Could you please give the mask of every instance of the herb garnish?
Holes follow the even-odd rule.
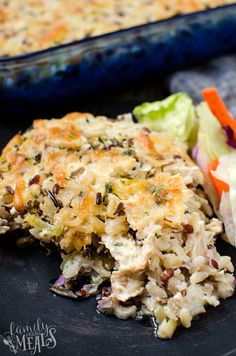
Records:
[[[70,138],[73,139],[75,138],[75,134],[72,132],[70,132],[69,135]]]
[[[121,242],[114,243],[114,246],[119,246],[117,247],[123,246],[123,243],[122,242]]]
[[[111,193],[112,191],[112,187],[111,183],[105,183],[105,194]]]
[[[104,145],[105,145],[105,142],[99,135],[98,140],[98,141]]]
[[[152,195],[158,195],[164,190],[164,186],[162,185],[157,186],[154,184],[153,183],[150,187],[150,191]]]
[[[166,200],[167,196],[167,192],[162,184],[157,186],[155,184],[151,184],[150,189],[151,194],[154,195],[156,204],[160,204],[164,202]]]

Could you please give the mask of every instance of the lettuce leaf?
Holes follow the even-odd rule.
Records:
[[[198,145],[199,149],[197,162],[202,169],[205,166],[198,162],[201,158],[208,162],[209,162],[233,151],[233,149],[227,143],[227,139],[224,131],[218,121],[212,113],[207,104],[204,102],[199,104],[196,110],[199,120]]]
[[[180,93],[172,95],[163,100],[150,103],[144,103],[138,106],[133,110],[133,114],[139,122],[148,123],[151,128],[156,131],[163,131],[167,132],[176,137],[190,148],[192,148],[196,142],[197,136],[197,121],[194,108],[193,103],[190,97],[185,93]]]
[[[232,153],[219,157],[219,163],[217,167],[216,171],[212,172],[215,177],[229,185],[229,192],[223,193],[221,199],[219,209],[219,214],[225,225],[226,235],[225,240],[231,244],[236,247],[236,213],[235,215],[236,209],[236,153],[235,149]]]

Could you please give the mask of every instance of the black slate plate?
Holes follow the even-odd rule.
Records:
[[[8,346],[3,343],[4,334],[8,332],[12,321],[17,326],[33,326],[38,318],[49,326],[54,326],[56,330],[55,336],[57,345],[51,349],[44,347],[35,355],[62,356],[72,355],[85,356],[113,356],[146,355],[152,356],[173,355],[204,355],[225,356],[236,355],[236,303],[235,296],[222,302],[218,308],[208,308],[207,313],[200,316],[194,321],[190,329],[179,328],[175,334],[172,340],[166,341],[155,339],[152,327],[143,325],[133,320],[122,321],[112,317],[101,315],[96,312],[96,304],[93,298],[82,301],[77,301],[57,296],[48,291],[51,279],[58,277],[60,257],[55,253],[50,256],[46,255],[45,251],[41,248],[20,249],[15,247],[15,241],[14,236],[7,235],[0,238],[0,284],[1,288],[0,297],[0,355],[13,355]],[[130,97],[120,100],[105,98],[99,102],[98,106],[94,110],[85,103],[82,109],[114,115],[120,112],[130,110],[135,104],[147,99],[152,100],[148,92],[145,97]],[[6,121],[4,125],[0,124],[1,144],[3,146],[13,133],[27,126],[27,122],[17,123],[12,127],[7,126]],[[222,241],[218,241],[218,246],[222,254],[230,254],[236,267],[236,250]],[[30,352],[17,350],[17,355],[30,355]],[[160,93],[155,92],[154,97],[158,97]]]
[[[236,303],[235,296],[223,302],[219,308],[208,308],[207,312],[196,319],[190,329],[179,328],[171,341],[165,341],[154,338],[152,328],[132,320],[124,321],[98,314],[95,310],[96,306],[94,299],[79,301],[56,296],[48,291],[50,278],[57,277],[59,270],[59,257],[55,254],[47,256],[42,248],[20,249],[15,247],[14,239],[7,236],[0,240],[0,262],[1,268],[0,283],[1,287],[0,304],[1,315],[0,324],[0,334],[2,335],[9,330],[9,326],[12,321],[16,326],[33,325],[38,318],[49,326],[55,325],[56,331],[56,345],[52,350],[42,349],[42,355],[54,356],[61,355],[109,356],[148,355],[152,356],[157,355],[204,355],[236,355],[235,331],[236,319]],[[236,254],[234,249],[221,242],[219,244],[221,252],[232,256],[233,260],[236,266]],[[10,355],[8,347],[2,343],[0,338],[0,355]]]

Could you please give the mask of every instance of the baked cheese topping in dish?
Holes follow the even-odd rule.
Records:
[[[99,35],[134,26],[147,23],[181,14],[188,13],[227,4],[233,3],[236,1],[228,0],[174,0],[170,1],[164,0],[82,0],[52,0],[48,1],[42,0],[2,0],[0,3],[0,56],[12,56],[40,50],[89,37]]]
[[[145,316],[154,316],[158,324],[157,337],[171,338],[178,324],[188,328],[196,315],[204,312],[207,305],[218,306],[220,298],[230,297],[234,290],[233,266],[229,256],[220,256],[214,245],[216,236],[222,232],[222,223],[212,216],[212,210],[205,198],[202,188],[203,176],[199,169],[188,156],[184,146],[165,133],[152,132],[145,124],[135,124],[129,114],[120,115],[115,121],[85,113],[71,113],[60,119],[34,121],[32,129],[14,137],[3,150],[0,160],[0,233],[23,228],[36,239],[46,244],[50,242],[57,246],[62,256],[62,274],[50,289],[59,294],[79,299],[97,294],[98,311],[113,314],[122,319],[131,318],[141,319]]]

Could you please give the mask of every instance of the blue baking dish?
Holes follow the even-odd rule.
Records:
[[[73,97],[80,98],[81,96],[97,94],[108,89],[127,85],[138,80],[141,86],[142,78],[151,78],[155,80],[167,73],[182,68],[188,67],[221,54],[225,54],[236,50],[236,3],[208,10],[185,15],[181,15],[165,20],[155,22],[107,34],[86,39],[36,52],[14,57],[0,58],[0,113],[5,115],[14,112],[18,113],[23,110],[32,110],[36,112],[44,106],[57,105]]]

